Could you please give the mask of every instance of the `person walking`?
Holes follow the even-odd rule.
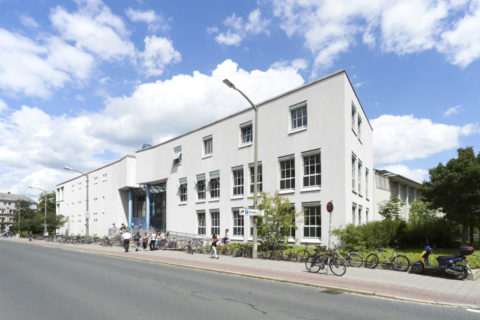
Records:
[[[142,238],[142,245],[145,252],[148,244],[148,236],[147,232],[145,232],[143,237]]]
[[[133,238],[135,242],[136,248],[135,252],[136,251],[138,251],[140,247],[140,243],[141,237],[140,233],[137,230],[137,233],[135,234]]]
[[[212,246],[211,254],[211,258],[219,259],[219,256],[218,258],[216,248],[218,240],[218,239],[216,235],[217,234],[213,234],[213,235],[211,239],[211,248]]]
[[[128,252],[130,241],[130,240],[132,236],[128,230],[126,230],[122,233],[123,245],[126,253],[127,252]]]
[[[150,237],[150,251],[151,251],[155,250],[155,244],[157,236],[156,232],[154,231],[153,231]]]

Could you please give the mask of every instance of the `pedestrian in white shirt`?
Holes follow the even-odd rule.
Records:
[[[127,252],[128,252],[130,241],[130,240],[132,236],[131,234],[128,230],[124,230],[126,231],[122,233],[123,245],[126,253]]]

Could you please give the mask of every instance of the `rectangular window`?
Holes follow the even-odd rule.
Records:
[[[239,168],[232,169],[233,175],[233,194],[234,196],[238,196],[243,195],[244,191],[244,180],[243,167]]]
[[[174,148],[173,161],[174,165],[179,165],[181,164],[182,154],[182,147],[180,146],[178,146]]]
[[[315,203],[311,204],[303,204],[304,218],[304,237],[309,238],[321,238],[321,208],[320,203]]]
[[[215,172],[210,172],[210,196],[212,199],[219,198],[220,196],[220,180],[219,171],[213,171]]]
[[[351,120],[352,124],[352,128],[353,132],[357,133],[356,132],[356,127],[355,129],[356,123],[356,108],[353,102],[352,103],[351,108],[352,122]]]
[[[308,153],[303,154],[304,169],[303,186],[306,187],[319,187],[321,184],[321,171],[320,156],[320,152],[314,154]]]
[[[282,160],[280,160],[280,190],[290,190],[295,188],[295,162],[293,157],[288,159]]]
[[[357,133],[358,139],[362,140],[361,139],[361,134],[362,120],[360,114],[358,116],[358,124]]]
[[[244,234],[244,216],[239,214],[239,209],[233,209],[233,235],[236,236],[243,236]]]
[[[353,153],[352,155],[352,191],[355,192],[356,192],[356,157]]]
[[[307,127],[307,106],[306,102],[303,102],[296,105],[290,107],[291,123],[291,129],[293,130]]]
[[[208,156],[213,154],[213,140],[211,135],[203,138],[204,148],[204,156]]]
[[[253,132],[252,125],[251,121],[241,125],[240,124],[241,143],[242,144],[248,144],[252,143],[253,139]]]
[[[359,205],[358,210],[358,224],[361,225],[362,223],[362,207],[363,206]]]
[[[297,225],[296,224],[296,218],[295,205],[293,204],[291,204],[290,211],[291,217],[292,215],[292,220],[293,226]],[[296,231],[295,227],[291,227],[290,228],[290,232],[289,237],[295,239]]]
[[[365,194],[367,201],[369,198],[369,193],[367,192],[369,192],[368,188],[369,190],[369,169],[367,168],[365,168]]]
[[[356,203],[352,203],[352,224],[355,225],[356,215],[356,207],[357,207]]]
[[[211,235],[216,234],[217,236],[218,237],[220,233],[220,214],[218,210],[212,210],[210,211],[211,219]]]
[[[369,208],[366,208],[366,223],[370,222],[369,221]]]
[[[197,211],[198,227],[198,234],[201,235],[205,235],[206,233],[206,227],[205,212],[203,211],[199,211],[198,213]]]
[[[361,195],[361,180],[362,164],[360,160],[358,162],[358,194]]]
[[[180,181],[179,191],[180,199],[181,202],[186,202],[187,200],[187,178],[181,178]]]
[[[262,191],[262,165],[260,164],[258,164],[257,171],[257,191],[260,192]],[[254,192],[254,166],[252,163],[249,168],[250,170],[250,193],[253,194]]]
[[[203,200],[207,197],[206,196],[205,174],[200,174],[202,175],[197,175],[197,196],[198,200]]]

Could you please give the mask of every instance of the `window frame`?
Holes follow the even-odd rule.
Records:
[[[290,125],[289,123],[290,131],[293,132],[300,131],[306,129],[308,126],[308,106],[307,101],[303,101],[301,102],[296,104],[289,107],[289,115]],[[300,115],[299,111],[301,111]]]
[[[186,182],[182,182],[184,183],[180,183],[179,188],[179,192],[180,202],[184,203],[187,202],[188,198],[188,183]]]
[[[243,166],[239,166],[241,167],[236,167],[232,168],[232,193],[233,197],[242,197],[244,194],[244,184],[245,186],[244,171]],[[240,177],[235,175],[240,174]]]
[[[279,169],[280,173],[279,180],[279,190],[282,191],[290,191],[295,190],[295,157],[293,156],[289,156],[285,157],[279,158]],[[291,164],[289,167],[281,168],[283,163],[287,164],[288,163],[291,162]],[[282,186],[283,183],[283,188]]]
[[[210,217],[211,225],[210,227],[211,231],[211,235],[216,234],[218,239],[218,237],[220,233],[220,213],[219,209],[211,209],[210,212]]]
[[[203,137],[203,157],[209,157],[213,155],[213,137],[212,135],[208,135],[210,136]]]
[[[313,202],[311,203],[302,203],[303,219],[303,237],[307,239],[321,239],[322,227],[322,210],[320,202]],[[312,215],[310,211],[313,208],[318,209],[318,213],[316,212]],[[314,220],[315,224],[310,224],[312,217],[315,221]],[[314,230],[314,236],[312,236],[311,230]],[[309,214],[307,216],[307,210]],[[318,221],[319,218],[319,224],[317,223]]]
[[[197,211],[197,231],[199,235],[206,235],[206,214],[204,210],[200,210],[202,211]],[[203,221],[200,218],[202,214],[203,216]],[[203,230],[203,233],[200,231]],[[201,222],[203,222],[203,225],[202,224]]]
[[[357,185],[356,180],[356,175],[357,159],[356,155],[353,153],[352,154],[351,162],[352,166],[352,192],[355,193],[356,193],[356,189]]]
[[[245,226],[244,216],[240,214],[240,208],[234,208],[232,209],[233,229],[233,237],[240,238],[244,238]]]
[[[356,119],[357,113],[357,109],[353,101],[351,103],[351,115],[352,117],[351,122],[352,130],[355,134],[355,135],[357,134],[356,129],[357,120]]]
[[[205,201],[206,199],[206,190],[207,192],[206,183],[206,179],[205,175],[204,175],[200,177],[197,174],[197,181],[196,185],[197,195],[197,201]],[[200,189],[199,186],[200,186],[203,185],[203,189]],[[204,196],[201,196],[202,195]]]
[[[258,192],[262,192],[263,188],[263,176],[262,163],[258,161],[257,166],[257,190]],[[249,164],[250,180],[249,187],[250,192],[248,193],[253,194],[254,192],[254,164]]]
[[[321,154],[320,150],[313,150],[315,151],[306,152],[302,153],[303,169],[303,188],[321,188]],[[310,158],[314,157],[316,162],[318,156],[318,162],[311,163],[307,163],[307,159],[312,159]],[[313,177],[313,184],[310,184],[312,180]],[[307,186],[306,181],[309,181]],[[318,165],[318,170],[317,168]]]
[[[252,121],[249,121],[241,124],[240,125],[240,146],[245,146],[252,145],[253,143],[253,133],[254,135]],[[246,130],[248,130],[249,128],[250,134],[247,133],[249,132],[243,132]],[[251,139],[249,140],[245,139],[245,137],[249,137]]]

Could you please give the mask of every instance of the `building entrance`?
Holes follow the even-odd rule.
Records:
[[[150,210],[147,210],[147,186],[143,186],[132,190],[132,223],[139,228],[145,228],[147,223],[147,212],[150,211],[150,227],[156,230],[166,231],[166,190],[165,183],[162,184],[154,185],[149,185],[150,205]]]

